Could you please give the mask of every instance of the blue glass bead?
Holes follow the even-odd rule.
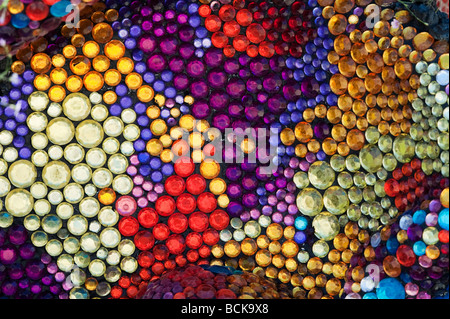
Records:
[[[321,16],[322,12],[322,8],[313,6],[311,6],[315,8],[313,10],[313,14],[316,18],[317,17]]]
[[[154,74],[150,72],[146,72],[143,76],[143,80],[147,83],[149,84],[153,83],[154,79],[155,81],[155,76]]]
[[[302,99],[300,99],[296,101],[296,104],[297,110],[302,111],[304,111],[305,110],[307,105],[306,100]]]
[[[328,95],[331,91],[331,89],[328,83],[324,83],[320,85],[319,89],[321,94],[326,95]]]
[[[195,35],[199,38],[203,39],[204,38],[208,35],[208,31],[205,27],[201,26],[195,29]]]
[[[309,76],[313,76],[315,72],[315,70],[314,66],[310,65],[306,65],[304,68],[304,71],[305,75]]]
[[[305,51],[309,54],[313,54],[315,53],[317,49],[315,45],[311,42],[308,42],[305,46]]]
[[[9,131],[13,131],[16,127],[16,121],[13,119],[9,119],[5,121],[4,125],[5,129],[7,129]]]
[[[23,78],[28,82],[32,82],[34,80],[35,76],[35,72],[31,70],[26,70],[23,74]]]
[[[259,204],[262,205],[266,205],[268,203],[268,199],[267,196],[260,196],[258,202],[259,200]]]
[[[327,100],[328,105],[337,105],[337,103],[338,97],[333,93],[329,93],[331,94],[327,95],[326,102]]]
[[[144,52],[142,50],[136,49],[132,51],[132,57],[134,61],[142,61],[144,57]]]
[[[316,102],[315,99],[309,99],[308,98],[307,103],[308,108],[312,108],[316,106]]]
[[[338,66],[335,64],[331,64],[329,68],[329,71],[334,74],[338,73],[339,71]]]
[[[20,110],[25,112],[28,108],[28,102],[22,99],[21,99],[17,101],[16,105],[21,108],[20,109]]]
[[[21,123],[25,122],[27,118],[27,114],[23,112],[18,112],[20,113],[15,114],[14,119],[15,117],[16,122]]]
[[[119,14],[122,16],[129,16],[129,13],[130,11],[128,7],[123,7],[119,9]],[[131,27],[132,23],[132,21],[127,17],[122,20],[122,26],[126,27],[127,28]]]
[[[300,59],[300,58],[296,60],[295,63],[295,68],[299,69],[302,68],[303,68],[304,64],[305,64],[303,59]]]
[[[122,96],[120,97],[127,95],[128,91],[128,89],[126,85],[124,84],[121,84],[117,85],[115,89],[115,93],[119,96]]]
[[[333,48],[334,47],[334,43],[333,39],[329,38],[325,38],[323,41],[323,47],[327,50],[329,50]]]
[[[303,56],[303,61],[308,64],[312,62],[312,58],[311,54],[306,54],[304,55]]]
[[[153,87],[154,91],[159,92],[163,91],[165,87],[165,83],[161,80],[156,80],[153,85]]]
[[[212,43],[210,39],[209,38],[205,38],[202,40],[202,44],[203,48],[207,48],[206,49],[211,47]]]
[[[21,29],[27,27],[30,21],[30,20],[26,14],[22,13],[19,13],[11,16],[11,22],[10,20],[11,25],[18,29]]]
[[[315,18],[314,21],[315,25],[321,27],[319,26],[324,26],[325,24],[325,19],[323,17],[319,16]]]
[[[146,176],[150,175],[151,169],[149,165],[141,165],[139,168],[139,173],[144,176]]]
[[[390,237],[386,242],[386,248],[391,255],[394,255],[396,253],[397,249],[400,245],[398,241],[395,237]]]
[[[319,104],[324,102],[325,101],[325,97],[323,95],[319,94],[320,95],[317,95],[315,99],[316,103],[317,103]]]
[[[291,115],[291,121],[294,123],[298,123],[303,120],[303,118],[302,113],[298,111],[294,111]]]
[[[149,125],[149,119],[146,115],[142,115],[138,117],[137,120],[138,125],[142,127],[145,127]]]
[[[295,66],[296,59],[292,57],[288,57],[286,60],[286,65],[289,69],[293,69]]]
[[[379,232],[376,233],[371,236],[371,240],[370,242],[372,247],[376,248],[377,247],[378,247],[381,242],[381,236]]]
[[[0,129],[3,128],[3,121],[4,120],[0,119]]]
[[[188,13],[190,14],[194,14],[198,12],[199,5],[195,3],[191,3],[188,7]]]
[[[171,87],[169,87],[165,89],[164,93],[167,98],[173,98],[175,97],[177,92],[175,88]]]
[[[170,111],[166,108],[165,108],[161,110],[160,116],[164,119],[168,118],[170,115]]]
[[[294,78],[296,81],[300,81],[304,79],[305,77],[305,73],[301,70],[298,69],[294,71]]]
[[[325,60],[326,61],[322,61],[321,66],[322,70],[327,71],[328,71],[331,64],[327,61]]]
[[[180,107],[180,111],[184,114],[186,114],[190,112],[190,110],[189,106],[188,106],[184,104],[183,103]]]
[[[316,155],[318,160],[320,161],[324,161],[326,158],[326,154],[321,150],[319,151],[318,151]]]
[[[202,47],[202,43],[201,39],[195,39],[193,43],[196,48],[200,48]]]
[[[296,108],[295,103],[291,102],[289,104],[288,102],[287,109],[289,112],[293,112]]]
[[[402,282],[406,284],[406,283],[411,282],[411,278],[409,274],[405,272],[404,272],[400,274],[399,278]]]
[[[321,48],[319,48],[318,50],[317,48],[316,55],[318,59],[323,60],[327,58],[327,51],[325,49]]]
[[[62,0],[54,4],[50,7],[50,14],[54,16],[55,17],[63,17],[72,11],[72,5],[70,1],[68,0]]]
[[[318,2],[316,1],[318,0],[308,0],[308,5],[313,8],[317,7]]]
[[[413,215],[413,223],[419,225],[424,224],[427,213],[423,210],[417,210]]]
[[[128,30],[124,29],[122,29],[118,31],[118,34],[119,38],[124,39],[128,37]]]
[[[146,149],[146,142],[144,140],[140,139],[139,139],[135,141],[134,140],[133,145],[134,149],[138,152],[143,151]]]
[[[9,102],[9,97],[7,96],[4,96],[0,97],[0,105],[3,106],[8,106]]]
[[[188,19],[188,23],[193,27],[196,28],[201,25],[201,20],[199,16],[195,15],[194,16],[190,16],[189,21]]]
[[[306,229],[308,225],[308,221],[305,217],[301,216],[300,216],[296,218],[294,222],[294,227],[299,230],[304,230]]]
[[[319,70],[315,73],[315,77],[317,81],[321,82],[326,80],[327,79],[327,75],[325,71],[321,70]]]
[[[257,195],[261,196],[266,194],[266,191],[264,187],[258,187],[256,190]]]
[[[115,104],[111,105],[109,110],[111,115],[115,116],[119,116],[121,114],[122,110],[122,109],[119,104]]]
[[[153,136],[150,129],[146,128],[142,130],[141,131],[140,137],[145,140],[147,141],[151,139]]]
[[[161,75],[161,79],[166,82],[168,82],[172,80],[173,78],[173,72],[169,70],[166,70],[162,71]]]
[[[20,149],[18,153],[19,157],[23,159],[28,159],[30,158],[32,153],[30,149],[31,148],[25,147],[24,147]]]
[[[204,53],[204,51],[200,48],[199,48],[195,50],[195,56],[199,58],[203,57]]]
[[[16,148],[20,148],[24,146],[26,142],[25,138],[21,136],[16,136],[15,138],[14,136],[13,143]]]
[[[168,176],[172,175],[174,171],[173,165],[170,163],[166,163],[162,166],[161,171],[164,174],[162,175]]]
[[[294,156],[295,154],[295,147],[291,145],[289,146],[287,146],[286,149],[286,154],[290,156]]]
[[[321,47],[323,43],[323,39],[319,37],[316,37],[313,41],[317,48],[317,50],[323,49]],[[317,56],[317,52],[316,50],[316,54]]]
[[[144,103],[140,102],[139,102],[134,105],[134,109],[137,114],[144,114],[146,111],[147,107]]]
[[[296,232],[294,236],[294,241],[298,244],[303,244],[306,240],[307,238],[305,233],[301,231],[297,232]]]
[[[117,31],[121,29],[122,27],[122,25],[120,21],[115,21],[113,22],[112,22],[111,26],[115,32],[116,31]]]
[[[404,299],[405,297],[405,291],[404,287],[397,279],[393,278],[385,278],[380,281],[378,287],[376,291],[377,297],[379,299]]]
[[[283,156],[285,153],[285,149],[284,145],[279,145],[277,149],[277,151],[278,155]]]
[[[416,256],[421,256],[425,254],[427,246],[423,241],[418,241],[413,244],[413,250]]]
[[[323,38],[327,37],[330,34],[327,26],[319,26],[317,30],[319,36]]]
[[[277,122],[273,123],[272,123],[270,127],[270,129],[279,130],[283,129],[282,128],[281,124],[279,123],[275,123]]]
[[[135,68],[134,68],[136,72],[138,72],[140,74],[144,73],[147,69],[146,63],[144,62],[139,62],[135,64]]]
[[[131,107],[133,102],[132,100],[129,96],[125,96],[120,99],[120,103],[123,108],[129,108]]]
[[[155,170],[160,168],[162,163],[160,159],[157,157],[152,157],[152,159],[150,161],[150,167]]]
[[[4,114],[8,117],[14,117],[15,113],[15,110],[11,107],[6,107],[4,110]]]
[[[16,100],[20,99],[21,95],[21,91],[19,89],[15,88],[13,89],[11,89],[9,95],[12,100]]]
[[[137,43],[135,39],[133,38],[127,38],[126,40],[125,38],[124,44],[127,49],[131,50],[136,48]]]
[[[141,28],[137,25],[134,25],[130,27],[130,35],[135,38],[140,36],[142,32]]]
[[[29,129],[26,124],[21,124],[16,127],[16,133],[20,136],[26,136],[28,134],[29,130]]]
[[[284,125],[289,125],[291,121],[290,114],[286,113],[282,113],[284,114],[281,114],[279,119],[280,123],[282,123]]]
[[[365,293],[363,297],[363,299],[377,299],[377,295],[373,292],[368,292],[370,293]]]
[[[411,215],[407,214],[406,214],[401,217],[399,222],[399,226],[402,230],[406,230],[413,224],[413,220]]]
[[[440,211],[438,218],[438,222],[439,226],[445,230],[449,231],[449,208],[446,208]]]
[[[138,154],[138,159],[141,164],[145,164],[149,163],[151,155],[146,152],[142,152]]]
[[[442,70],[438,72],[436,76],[436,81],[442,86],[447,86],[445,85],[449,84],[449,70]]]

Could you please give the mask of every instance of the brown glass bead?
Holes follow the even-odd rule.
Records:
[[[387,21],[391,20],[395,15],[394,9],[386,8],[381,11],[380,16],[381,19]]]
[[[345,56],[349,54],[352,46],[351,41],[347,35],[346,35],[340,34],[342,35],[337,36],[334,41],[334,48],[337,54],[341,56]]]
[[[401,24],[405,25],[412,20],[411,14],[406,10],[400,10],[402,11],[397,11],[395,14],[395,19],[399,21]]]
[[[336,11],[336,12],[344,14],[349,12],[354,8],[355,4],[354,0],[335,0],[334,4],[334,8]]]
[[[351,49],[351,56],[355,62],[361,64],[365,63],[369,55],[363,43],[354,43]]]
[[[400,84],[400,89],[404,91],[405,92],[410,92],[411,90],[411,86],[409,82],[409,79],[404,79],[399,82]]]
[[[403,32],[403,27],[404,26],[400,25],[397,27],[391,26],[389,32],[391,36],[396,37],[401,37],[401,36]]]
[[[391,95],[394,91],[394,86],[392,82],[383,82],[381,90],[383,93],[384,94],[387,96]]]
[[[106,18],[104,13],[100,11],[97,11],[93,13],[91,17],[91,21],[96,24],[99,23],[103,22]]]
[[[41,37],[37,39],[33,41],[32,41],[30,45],[32,50],[36,53],[43,52],[47,49],[48,41],[43,37]]]
[[[29,46],[28,46],[18,50],[18,52],[16,54],[16,58],[21,61],[25,63],[28,63],[31,59],[33,55],[33,52]]]
[[[378,130],[381,135],[385,135],[389,133],[389,129],[390,129],[389,123],[385,121],[381,121],[378,126]]]
[[[118,11],[114,9],[110,9],[105,12],[105,17],[108,22],[113,22],[117,20],[118,20],[119,16]]]
[[[419,33],[413,38],[412,43],[414,48],[419,51],[424,51],[432,46],[434,42],[434,38],[427,32],[422,32],[420,33]]]
[[[375,24],[373,30],[374,34],[378,37],[385,37],[388,35],[389,35],[390,28],[390,24],[386,21],[381,20],[376,23]]]
[[[403,133],[409,133],[410,131],[411,126],[411,122],[409,120],[405,119],[400,123],[400,127]]]
[[[83,19],[79,21],[77,28],[77,32],[82,34],[85,35],[89,34],[92,30],[94,25],[92,21],[88,19]]]
[[[404,58],[408,58],[410,54],[412,51],[412,49],[410,45],[405,45],[405,44],[401,46],[400,46],[398,50],[399,57]]]
[[[367,75],[364,81],[364,84],[367,91],[372,94],[376,94],[380,92],[382,87],[382,81],[380,77],[376,74],[375,73],[371,73]]]
[[[381,116],[384,121],[390,121],[392,118],[392,109],[386,107],[381,110]]]
[[[403,35],[404,40],[408,41],[413,39],[417,34],[417,32],[416,28],[409,26],[405,28],[404,28],[402,32],[402,37]]]
[[[328,20],[335,14],[335,11],[333,6],[327,6],[322,9],[322,17]]]
[[[333,5],[334,1],[335,0],[318,0],[318,4],[322,6],[323,7]]]
[[[368,68],[365,65],[361,64],[357,66],[356,70],[356,74],[359,78],[364,79],[367,75],[369,72]]]
[[[351,129],[347,134],[346,141],[351,150],[357,151],[361,149],[364,146],[365,140],[364,134],[359,130],[355,129]]]
[[[363,80],[359,78],[353,78],[349,81],[348,86],[348,91],[351,96],[356,99],[360,99],[361,98],[365,95],[366,91],[365,85]]]
[[[76,34],[76,29],[68,26],[66,24],[62,26],[61,31],[61,35],[67,38],[71,38],[72,36]]]
[[[337,95],[341,95],[347,92],[348,82],[347,78],[344,76],[340,74],[335,74],[331,77],[330,82],[330,86],[332,91]]]
[[[401,128],[399,123],[391,123],[389,130],[390,134],[394,136],[399,136],[402,132],[401,133]]]
[[[404,44],[404,40],[403,38],[398,36],[394,36],[391,40],[391,47],[394,48],[398,49]]]
[[[76,47],[82,47],[84,45],[85,41],[85,37],[81,34],[76,34],[72,36],[71,41],[72,45]]]
[[[383,52],[383,60],[386,65],[391,66],[395,64],[398,60],[398,53],[396,49],[392,48],[389,48]]]
[[[419,75],[415,74],[412,74],[409,79],[409,83],[412,89],[418,89],[420,86],[420,80]]]
[[[355,74],[356,68],[356,64],[354,60],[350,57],[349,56],[345,56],[341,58],[338,63],[338,67],[341,74],[349,78],[354,76]]]
[[[345,127],[341,124],[337,124],[335,125],[334,125],[331,131],[331,134],[332,138],[338,142],[345,140],[347,133],[347,131]]]
[[[390,38],[386,37],[383,37],[378,40],[378,46],[380,50],[387,50],[391,45],[391,43]]]
[[[407,79],[411,76],[413,69],[411,62],[407,59],[405,58],[401,58],[395,63],[394,70],[398,78],[403,79]]]
[[[373,40],[375,37],[373,31],[369,30],[367,30],[363,32],[361,36],[361,41],[364,43],[370,40]]]
[[[15,73],[20,75],[21,74],[25,71],[25,64],[21,61],[16,61],[11,64],[11,71]]]
[[[113,35],[113,30],[111,26],[109,24],[105,23],[99,23],[94,26],[92,30],[92,35],[95,41],[103,44],[108,42],[112,39]]]
[[[349,38],[353,44],[354,43],[361,42],[362,40],[362,34],[360,30],[356,29],[349,33]]]
[[[383,261],[383,269],[386,274],[390,277],[394,277],[392,278],[398,277],[401,273],[401,266],[395,256],[386,256]]]
[[[371,0],[357,0],[355,1],[358,6],[363,7],[367,6],[368,5],[373,1]]]
[[[389,83],[395,81],[396,78],[394,68],[389,66],[384,66],[382,72],[381,71],[381,76],[383,80],[383,81]]]
[[[329,20],[328,25],[328,26],[330,33],[336,36],[345,32],[347,25],[347,19],[344,15],[340,14],[336,14]]]
[[[440,55],[447,53],[449,53],[449,42],[448,42],[444,40],[438,40],[437,42],[436,40],[432,46],[432,47],[435,52]]]
[[[367,60],[367,65],[370,70],[375,73],[381,73],[385,64],[384,63],[383,58],[380,54],[376,53],[369,55],[368,59]]]
[[[416,64],[420,61],[422,60],[422,52],[420,52],[415,50],[413,51],[412,51],[408,58],[410,62]]]
[[[92,7],[94,11],[104,11],[106,8],[106,4],[103,2],[97,2],[93,4]]]

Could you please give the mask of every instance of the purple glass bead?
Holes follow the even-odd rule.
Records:
[[[320,90],[320,86],[318,82],[313,78],[311,77],[307,77],[302,81],[301,86],[301,91],[305,97],[310,98],[314,98],[319,94]]]
[[[33,280],[39,280],[44,275],[45,271],[45,265],[41,262],[37,260],[32,260],[27,263],[25,269],[28,277]]]
[[[412,224],[408,229],[407,231],[408,239],[414,242],[420,240],[422,235],[422,228],[421,226],[416,224]]]
[[[18,257],[18,253],[16,248],[12,245],[8,244],[0,248],[0,262],[7,265],[12,264],[16,261]]]

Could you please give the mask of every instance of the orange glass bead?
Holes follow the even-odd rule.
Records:
[[[335,154],[337,149],[337,144],[335,140],[333,138],[329,137],[327,139],[326,137],[322,143],[322,148],[325,153],[326,154],[330,156]]]
[[[331,77],[330,82],[331,91],[337,95],[341,95],[347,92],[348,82],[347,78],[343,75],[339,74],[335,74]]]
[[[113,189],[109,188],[105,188],[101,190],[100,190],[98,194],[98,201],[104,205],[109,205],[113,204],[116,199],[116,194]]]
[[[368,108],[366,104],[363,100],[355,100],[352,105],[352,110],[355,115],[359,117],[364,116],[367,111]]]
[[[336,11],[336,12],[344,14],[350,11],[354,8],[355,4],[355,1],[353,0],[336,0],[334,3],[334,8]]]
[[[321,146],[321,145],[317,140],[313,139],[307,143],[308,152],[309,151],[313,153],[317,153],[320,150]]]
[[[67,78],[67,71],[62,68],[54,68],[50,73],[50,78],[54,84],[62,84],[66,82]]]
[[[246,51],[247,48],[250,43],[248,38],[246,36],[242,35],[237,35],[233,40],[233,46],[236,50],[237,51],[241,52]]]
[[[359,130],[364,132],[368,127],[369,126],[368,123],[367,119],[364,117],[359,117],[356,122],[356,126]]]
[[[329,20],[328,24],[328,28],[331,34],[336,35],[338,35],[344,33],[346,29],[347,25],[347,19],[344,15],[340,14],[336,14]]]
[[[357,78],[353,78],[349,81],[348,86],[348,91],[350,95],[354,98],[359,99],[363,97],[366,92],[366,90],[363,79]]]
[[[218,16],[214,15],[210,15],[206,17],[205,22],[205,27],[208,31],[213,32],[219,31],[221,29],[222,23],[221,19]]]
[[[37,90],[41,91],[45,91],[49,89],[51,85],[51,81],[49,76],[46,74],[38,74],[35,78],[33,82],[33,83]]]
[[[377,99],[376,95],[371,94],[367,94],[369,95],[366,95],[365,102],[368,107],[371,108],[375,107],[377,104]]]
[[[99,73],[96,71],[90,71],[85,75],[83,80],[85,88],[89,91],[94,92],[98,91],[103,87],[104,81],[103,76]]]
[[[47,49],[48,43],[48,41],[43,37],[41,37],[31,42],[30,46],[33,51],[33,52],[37,53],[39,52],[43,52]]]
[[[87,57],[79,55],[81,56],[77,56],[71,60],[70,64],[70,68],[73,73],[77,75],[83,75],[87,73],[90,69],[91,68],[91,64],[90,60]]]
[[[108,69],[104,74],[104,80],[107,85],[111,86],[115,86],[119,84],[122,78],[121,73],[114,69]]]
[[[414,50],[415,51],[412,51],[408,58],[410,62],[416,64],[421,60],[423,56],[422,52]]]
[[[43,53],[37,53],[31,58],[30,65],[34,72],[39,73],[45,73],[49,71],[51,67],[52,66],[50,57],[47,54]]]
[[[378,45],[376,41],[372,39],[366,41],[364,45],[366,49],[369,53],[375,53],[378,49]]]
[[[333,106],[329,108],[327,112],[327,118],[330,123],[335,124],[339,123],[342,117],[342,112],[337,106]]]
[[[71,93],[77,92],[81,90],[83,86],[83,82],[81,78],[80,77],[75,75],[72,75],[68,77],[65,84],[68,91],[73,92]]]
[[[345,56],[341,58],[338,63],[338,67],[341,74],[347,77],[352,77],[355,75],[356,69],[356,64],[352,58],[348,56]]]
[[[106,18],[104,13],[100,11],[97,11],[93,13],[91,17],[91,21],[96,24],[99,23],[103,22],[105,19]]]
[[[358,65],[356,69],[356,74],[359,78],[364,79],[367,75],[369,71],[367,67],[364,65]]]
[[[82,50],[83,54],[87,57],[89,58],[93,58],[97,56],[100,52],[100,47],[98,43],[94,41],[88,41],[83,45]]]
[[[346,156],[350,153],[350,149],[347,143],[345,142],[340,142],[338,145],[337,150],[338,154],[345,157]]]
[[[56,85],[55,85],[51,87],[48,92],[48,96],[51,101],[59,103],[59,102],[63,101],[66,95],[66,91],[65,90],[62,86]]]
[[[345,112],[351,110],[353,102],[353,98],[347,94],[345,94],[338,97],[338,99],[337,104],[339,108],[340,109]]]
[[[395,64],[398,59],[398,52],[396,49],[390,48],[383,52],[383,60],[386,65],[391,66]]]
[[[134,64],[133,60],[127,57],[122,57],[117,61],[117,65],[116,66],[118,71],[123,74],[128,74],[132,72],[134,68]]]
[[[142,84],[143,80],[141,75],[135,72],[131,72],[133,73],[128,74],[125,79],[125,83],[128,87],[129,89],[134,90],[138,89]]]
[[[408,58],[412,51],[412,49],[410,45],[405,45],[405,44],[401,46],[400,46],[398,50],[398,53],[401,58]]]
[[[240,26],[236,21],[232,20],[227,22],[226,22],[223,27],[223,30],[224,34],[228,37],[236,37],[240,32]],[[216,31],[218,31],[217,29]],[[213,30],[212,32],[214,32]],[[206,24],[206,21],[205,22]],[[220,31],[220,28],[219,29]]]
[[[107,57],[112,60],[117,60],[124,56],[125,52],[125,47],[123,43],[121,41],[117,40],[111,40],[106,44],[104,48],[104,52]]]
[[[413,69],[411,62],[407,59],[405,58],[401,58],[395,63],[394,70],[398,78],[403,79],[407,79],[411,76]]]
[[[356,43],[352,45],[351,52],[351,56],[355,62],[356,62],[359,64],[364,64],[367,60],[369,54],[366,49],[364,44],[362,43]]]
[[[327,56],[327,59],[330,64],[338,64],[339,60],[340,60],[340,56],[337,52],[333,51],[330,51]]]
[[[389,35],[390,27],[390,26],[389,22],[381,20],[376,23],[375,24],[373,30],[374,34],[378,37],[384,37],[388,35]]]
[[[84,45],[85,41],[85,37],[81,34],[76,34],[72,36],[71,40],[71,44],[75,46],[76,47],[82,47]]]
[[[378,53],[374,53],[370,55],[369,56],[367,60],[367,66],[370,70],[371,71],[375,73],[381,73],[383,69],[384,65],[383,57],[379,54]]]
[[[106,56],[102,55],[99,55],[95,57],[92,62],[92,65],[95,70],[99,72],[104,72],[108,70],[110,66],[110,61]]]
[[[367,118],[369,124],[375,126],[376,126],[380,123],[381,119],[381,114],[379,110],[375,108],[372,108],[368,110],[366,118]]]
[[[365,140],[364,134],[359,130],[355,129],[353,129],[348,132],[347,136],[346,141],[348,145],[352,150],[357,151],[361,149],[364,146]]]
[[[242,26],[247,26],[251,24],[253,20],[253,18],[252,14],[249,10],[245,9],[242,9],[238,11],[236,15],[236,21]]]
[[[26,47],[21,49],[16,53],[16,58],[21,61],[25,63],[28,63],[31,59],[33,55],[33,52],[30,47]]]
[[[211,40],[212,44],[217,48],[224,48],[228,43],[228,38],[223,32],[219,31],[216,32],[212,34]]]
[[[117,100],[117,96],[115,92],[110,90],[111,91],[106,91],[103,95],[103,101],[107,104],[114,104]]]
[[[339,54],[341,56],[345,56],[349,54],[352,46],[352,44],[348,36],[344,34],[340,34],[342,35],[337,36],[334,41],[334,49],[338,55]]]
[[[266,31],[260,24],[256,23],[252,23],[247,27],[246,31],[246,35],[249,41],[253,43],[257,44],[261,42],[265,39],[266,35]]]
[[[141,102],[150,102],[154,97],[154,91],[151,87],[147,85],[140,86],[137,90],[136,94],[138,98]]]
[[[93,38],[96,42],[104,44],[105,43],[109,42],[112,38],[114,33],[112,27],[107,23],[102,22],[95,25],[92,29],[92,34]]]
[[[360,30],[356,29],[349,33],[349,38],[353,44],[354,43],[361,42],[362,40],[362,34]]]
[[[23,11],[24,9],[24,3],[19,0],[10,0],[10,1],[5,3],[4,5],[7,5],[8,11],[12,14],[17,14]]]
[[[328,20],[335,14],[335,10],[333,6],[327,6],[322,9],[322,17]]]
[[[236,15],[236,9],[231,5],[224,5],[220,8],[219,12],[219,16],[222,21],[226,22],[234,19]]]
[[[21,74],[25,71],[25,64],[21,61],[16,61],[12,63],[11,67],[11,71],[15,73],[20,75]]]
[[[327,111],[327,107],[323,104],[318,104],[314,109],[314,113],[316,117],[321,118],[325,118],[326,116]]]
[[[77,52],[76,48],[72,45],[68,45],[63,48],[63,54],[65,58],[71,59],[75,57],[77,53]]]
[[[313,136],[313,130],[310,124],[306,122],[299,122],[296,126],[294,130],[295,137],[302,143],[306,143],[310,141]]]
[[[259,44],[258,51],[260,55],[267,58],[271,58],[275,53],[274,43],[268,41],[264,41]]]
[[[114,9],[110,9],[105,12],[105,17],[108,22],[113,22],[117,20],[118,20],[119,16],[118,11]]]
[[[367,75],[364,81],[365,88],[366,88],[368,92],[372,94],[376,94],[380,92],[382,87],[383,82],[382,81],[380,77],[375,73],[371,73]]]
[[[246,50],[247,55],[251,57],[256,57],[258,54],[258,47],[255,45],[249,45]]]
[[[303,117],[304,121],[308,122],[308,123],[312,122],[315,118],[315,114],[314,110],[310,108],[306,108],[303,112]]]

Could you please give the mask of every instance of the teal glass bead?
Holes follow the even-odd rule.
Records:
[[[295,219],[294,224],[295,228],[299,230],[304,230],[306,229],[308,224],[308,220],[304,217],[300,216]]]
[[[425,254],[426,252],[427,245],[422,241],[416,241],[413,246],[413,250],[416,256],[421,256]]]
[[[11,23],[15,28],[20,29],[27,27],[30,21],[30,20],[26,14],[22,13],[17,13],[19,14],[12,15],[11,19]]]
[[[417,210],[413,215],[413,223],[418,225],[422,225],[425,221],[426,216],[426,212],[423,210]]]
[[[440,211],[442,212],[439,213],[438,222],[439,226],[445,230],[449,231],[449,209],[447,208],[444,209]]]
[[[381,280],[378,287],[376,291],[377,298],[380,299],[405,299],[405,292],[404,287],[397,279],[393,278],[386,278]]]
[[[52,5],[50,9],[50,13],[55,17],[63,17],[69,13],[71,12],[72,5],[70,1],[68,0],[62,0]]]

